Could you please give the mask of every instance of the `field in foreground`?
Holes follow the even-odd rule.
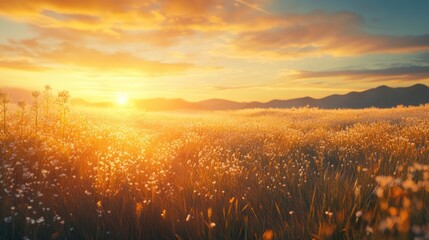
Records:
[[[33,111],[12,111],[6,119],[7,132],[0,135],[0,239],[312,239],[380,239],[387,236],[396,239],[429,239],[429,106],[411,108],[351,110],[292,109],[288,110],[251,110],[205,113],[153,113],[135,112],[129,109],[116,110],[72,109],[66,116],[53,113],[49,116],[41,117],[37,127]]]

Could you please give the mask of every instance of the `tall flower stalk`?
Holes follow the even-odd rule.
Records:
[[[3,130],[3,131],[6,135],[7,131],[7,122],[6,118],[7,114],[7,105],[10,101],[10,99],[7,93],[0,90],[0,104],[2,116]]]
[[[34,91],[32,92],[33,102],[32,109],[34,113],[34,119],[35,131],[37,135],[38,130],[39,112],[40,104],[39,99],[40,95],[40,91]]]

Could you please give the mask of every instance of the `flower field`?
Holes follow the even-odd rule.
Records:
[[[355,110],[324,110],[308,108],[278,110],[262,109],[216,112],[149,113],[128,108],[101,109],[56,105],[44,112],[43,103],[38,110],[34,107],[16,107],[9,104],[2,117],[0,140],[0,239],[384,239],[429,239],[429,106]]]

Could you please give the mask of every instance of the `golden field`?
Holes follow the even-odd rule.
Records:
[[[46,104],[41,99],[36,108],[33,104],[16,107],[8,103],[5,115],[1,114],[0,157],[0,239],[384,239],[429,239],[429,106],[355,110],[324,110],[308,108],[279,110],[263,109],[215,112],[149,113],[128,108],[104,109],[69,107],[65,104]]]

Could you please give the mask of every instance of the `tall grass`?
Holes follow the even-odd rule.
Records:
[[[50,127],[32,131],[32,121],[22,121],[22,117],[31,118],[30,114],[10,113],[8,124],[9,131],[0,135],[0,153],[4,160],[0,167],[0,239],[313,239],[378,239],[386,237],[401,239],[429,239],[429,106],[390,109],[340,110],[299,109],[281,110],[250,110],[203,113],[144,113],[127,109],[110,110],[77,108],[66,109],[61,104],[50,111],[53,116],[44,119]]]

